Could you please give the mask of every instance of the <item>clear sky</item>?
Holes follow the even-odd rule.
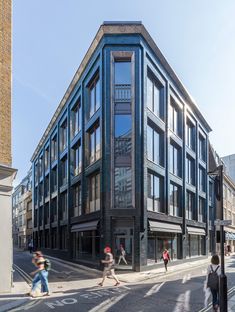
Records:
[[[19,169],[16,184],[25,176],[30,166],[30,159],[40,139],[98,29],[102,21],[121,20],[141,20],[170,64],[195,100],[213,130],[210,136],[211,141],[214,147],[221,156],[235,153],[235,30],[235,0],[199,0],[195,1],[181,0],[120,0],[116,1],[108,0],[92,0],[88,1],[76,0],[13,0],[13,166]]]

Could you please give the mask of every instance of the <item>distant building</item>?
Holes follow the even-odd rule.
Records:
[[[28,243],[32,238],[32,172],[31,168],[27,175],[15,189],[12,198],[13,223],[13,244],[19,248],[26,249],[28,248]]]
[[[11,288],[12,276],[12,235],[11,230],[12,226],[11,203],[12,184],[16,171],[12,168],[11,143],[11,62],[11,0],[0,0],[0,10],[1,14],[0,21],[0,58],[1,56],[0,65],[0,218],[1,222],[0,231],[1,260],[0,273],[1,279],[0,288],[0,292],[9,292]]]
[[[229,171],[225,162],[224,161],[224,157],[220,158],[210,144],[210,171],[214,170],[220,165],[224,165],[223,186],[223,218],[226,220],[231,220],[233,224],[224,227],[225,235],[225,241],[226,245],[230,245],[233,253],[235,250],[235,182],[230,178]],[[214,245],[215,250],[219,253],[220,247],[218,240],[219,234],[216,234],[216,231],[219,232],[220,228],[219,226],[215,227],[214,225],[214,221],[221,218],[220,211],[221,213],[221,203],[213,196],[214,190],[214,180],[212,176],[209,181],[209,197],[211,205],[209,205],[209,212],[210,210],[209,217],[209,222],[211,233],[210,240],[213,245],[213,238],[216,243],[217,240],[217,246]],[[213,248],[212,244],[210,248]]]
[[[33,171],[33,185],[34,241],[38,248],[46,250],[46,253],[92,265],[99,265],[105,244],[111,246],[116,258],[120,244],[124,246],[129,267],[138,272],[148,265],[155,265],[162,262],[161,255],[164,248],[168,249],[173,260],[208,255],[209,219],[208,210],[209,204],[208,193],[208,135],[211,130],[207,122],[183,85],[143,25],[137,22],[111,23],[101,24],[101,26],[37,147],[32,157]]]
[[[235,154],[231,154],[233,155],[227,155],[229,156],[222,157],[222,159],[226,166],[226,172],[234,182],[235,184]]]

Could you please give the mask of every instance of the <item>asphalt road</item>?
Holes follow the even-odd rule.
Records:
[[[50,284],[54,284],[54,291],[51,297],[44,297],[40,299],[34,299],[24,308],[33,312],[40,311],[59,311],[102,312],[106,311],[113,312],[118,312],[122,311],[129,312],[151,312],[155,311],[160,312],[185,312],[183,311],[198,312],[203,308],[205,295],[203,288],[207,266],[203,266],[179,272],[169,273],[162,277],[152,278],[146,281],[139,283],[127,283],[117,287],[111,286],[114,281],[108,280],[106,287],[100,287],[96,286],[99,280],[100,274],[96,272],[90,272],[75,268],[56,262],[52,261],[52,265],[53,269],[50,273]],[[27,273],[31,272],[34,268],[30,261],[29,256],[24,253],[16,253],[14,257],[14,263],[16,264]],[[228,259],[226,268],[228,280],[228,288],[233,287],[235,280],[235,257]],[[55,291],[55,286],[59,287]],[[18,311],[24,311],[23,308]]]

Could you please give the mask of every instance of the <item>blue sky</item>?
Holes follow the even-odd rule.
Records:
[[[210,136],[211,141],[218,153],[222,156],[235,153],[235,92],[235,0],[229,0],[200,0],[194,1],[176,0],[124,0],[115,1],[109,0],[92,0],[88,1],[70,0],[14,0],[13,5],[13,166],[19,169],[16,184],[24,177],[30,166],[30,159],[40,139],[72,78],[100,25],[103,21],[118,20],[141,20],[179,77],[195,100],[213,130]]]

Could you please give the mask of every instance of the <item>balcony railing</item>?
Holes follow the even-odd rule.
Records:
[[[129,84],[116,84],[115,87],[115,94],[114,99],[115,97],[115,102],[130,102],[131,100],[131,85]]]

